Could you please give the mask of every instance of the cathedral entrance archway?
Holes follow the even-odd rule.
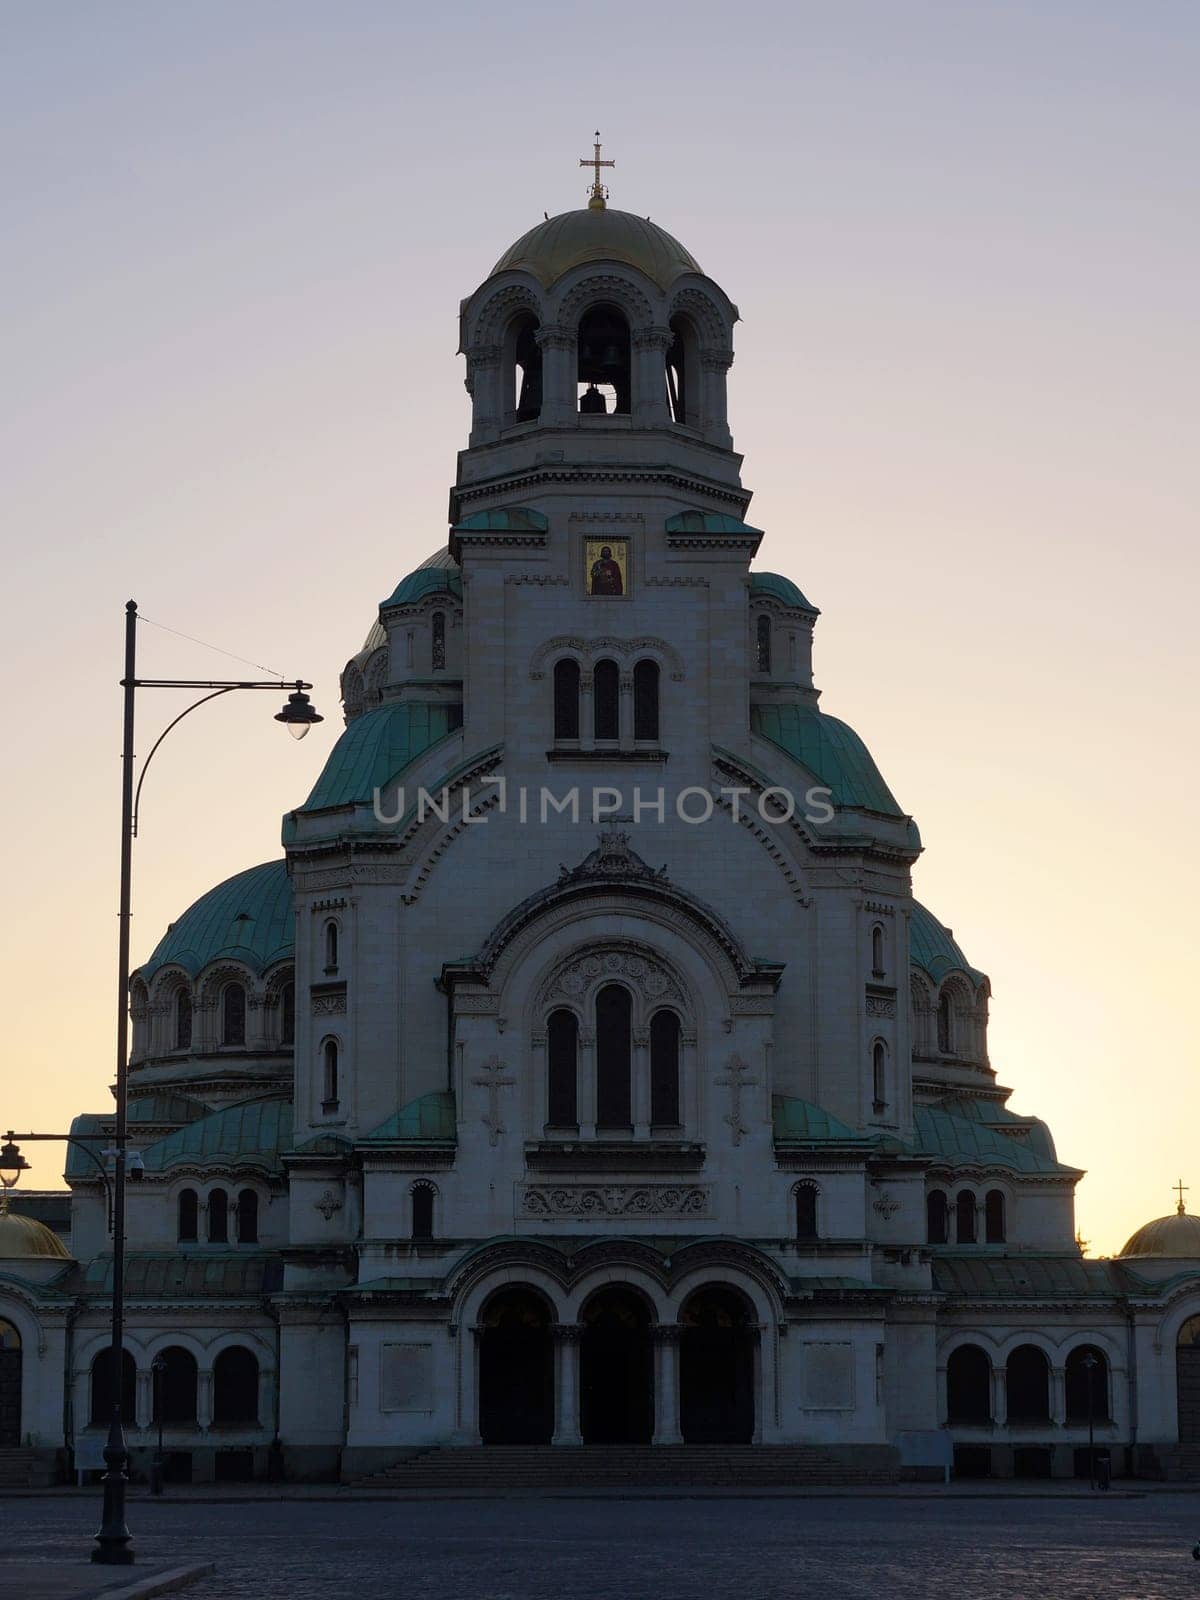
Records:
[[[19,1447],[21,1442],[22,1353],[19,1333],[11,1323],[0,1318],[0,1448],[9,1449]]]
[[[741,1296],[729,1288],[715,1286],[700,1290],[688,1300],[681,1315],[680,1376],[680,1424],[685,1443],[751,1443],[754,1435],[754,1331],[748,1306]]]
[[[1178,1336],[1176,1357],[1177,1375],[1177,1406],[1179,1437],[1180,1443],[1200,1443],[1200,1315],[1195,1315],[1185,1321]]]
[[[549,1309],[541,1297],[529,1289],[515,1288],[502,1291],[489,1301],[483,1313],[480,1355],[479,1423],[482,1442],[489,1445],[548,1445],[554,1426],[553,1367]]]
[[[641,1297],[629,1289],[616,1287],[601,1291],[584,1307],[580,1359],[581,1413],[582,1433],[585,1444],[649,1443],[653,1422],[653,1383],[649,1309]]]

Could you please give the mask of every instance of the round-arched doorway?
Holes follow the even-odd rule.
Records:
[[[1180,1443],[1200,1443],[1200,1314],[1186,1319],[1180,1330],[1176,1348],[1178,1429]]]
[[[20,1335],[12,1324],[0,1317],[0,1448],[18,1448],[21,1443],[22,1353]]]
[[[540,1296],[528,1289],[512,1288],[500,1292],[489,1301],[483,1312],[480,1354],[479,1421],[482,1443],[496,1445],[541,1445],[550,1443],[554,1424],[553,1367],[549,1309]]]
[[[603,1290],[587,1302],[582,1315],[583,1331],[580,1350],[581,1424],[584,1444],[648,1443],[651,1439],[653,1423],[653,1382],[649,1308],[639,1295],[628,1289],[616,1287]]]
[[[700,1290],[686,1302],[681,1316],[680,1373],[680,1424],[685,1443],[751,1443],[754,1435],[754,1333],[749,1306],[739,1294],[729,1288],[714,1286]]]

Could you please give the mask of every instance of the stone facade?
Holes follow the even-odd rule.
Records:
[[[166,1442],[180,1473],[354,1476],[419,1445],[491,1442],[803,1442],[929,1468],[1070,1473],[1092,1429],[1145,1466],[1178,1445],[1175,1342],[1200,1303],[1200,1277],[1084,1260],[1074,1239],[1074,1183],[1041,1122],[1010,1112],[987,1055],[988,982],[911,892],[920,839],[855,733],[819,709],[811,662],[816,610],[790,580],[761,570],[725,403],[737,308],[667,234],[596,204],[530,234],[460,308],[473,421],[452,494],[450,543],[396,588],[342,678],[347,727],[310,799],[284,819],[286,859],[239,875],[184,914],[133,980],[132,1116],[147,1167],[129,1206],[133,1445],[150,1448],[156,1380],[168,1388]],[[95,1361],[104,1344],[108,1236],[99,1177],[72,1157],[74,1266],[4,1265],[0,1307],[24,1351],[21,1435],[46,1448],[98,1435]]]

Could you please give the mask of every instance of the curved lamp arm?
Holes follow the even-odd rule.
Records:
[[[131,824],[132,837],[137,837],[140,796],[145,777],[153,757],[167,736],[182,719],[200,706],[214,699],[231,692],[241,685],[229,685],[204,696],[187,707],[168,724],[159,735],[142,765],[134,796]]]
[[[64,1142],[86,1153],[96,1166],[99,1172],[105,1189],[107,1204],[107,1227],[111,1234],[113,1225],[113,1194],[108,1172],[100,1158],[87,1142],[69,1135],[64,1137]]]

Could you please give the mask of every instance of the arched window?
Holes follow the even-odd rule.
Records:
[[[939,998],[937,1010],[937,1040],[939,1053],[948,1054],[953,1051],[954,1039],[953,1018],[951,1000],[948,993],[943,993]]]
[[[694,328],[689,319],[678,316],[671,318],[670,329],[673,337],[666,354],[666,377],[670,412],[673,421],[695,428],[702,426],[699,402],[699,359],[698,342]]]
[[[156,1375],[157,1381],[154,1386],[154,1422],[162,1421],[165,1425],[182,1425],[195,1424],[197,1417],[197,1363],[190,1351],[180,1346],[169,1346],[160,1353],[162,1365]]]
[[[885,948],[884,931],[881,925],[876,924],[872,929],[871,942],[873,976],[880,977],[885,976]]]
[[[280,1035],[280,1045],[292,1047],[295,1041],[295,982],[288,982],[281,987],[279,999]]]
[[[958,1192],[956,1200],[956,1243],[961,1244],[974,1244],[977,1238],[976,1223],[977,1203],[975,1193],[969,1189]]]
[[[931,1244],[944,1244],[948,1242],[948,1202],[945,1192],[936,1189],[929,1192],[927,1199],[927,1242]]]
[[[873,1100],[874,1111],[878,1114],[886,1110],[888,1100],[887,1091],[887,1054],[885,1044],[880,1040],[875,1040],[872,1047],[872,1066]]]
[[[584,414],[629,414],[631,407],[631,367],[629,326],[622,313],[612,306],[595,306],[585,313],[578,327],[578,375],[579,411]]]
[[[759,613],[756,622],[756,671],[768,674],[772,671],[772,626],[770,617],[764,613]]]
[[[616,741],[619,737],[619,670],[615,661],[602,659],[594,668],[593,683],[594,738],[598,741]]]
[[[986,1424],[992,1420],[991,1384],[992,1368],[987,1354],[979,1346],[968,1344],[957,1347],[951,1354],[947,1363],[947,1414],[949,1423]]]
[[[337,1041],[329,1039],[324,1042],[322,1051],[323,1109],[336,1109],[339,1099],[339,1054]]]
[[[631,995],[619,985],[606,985],[596,997],[596,1014],[597,1125],[603,1129],[628,1129],[631,1123]]]
[[[538,321],[532,314],[524,314],[514,320],[510,327],[507,342],[511,349],[511,356],[507,366],[508,397],[505,402],[506,411],[512,406],[515,422],[535,421],[541,412],[543,379],[542,372],[542,351],[537,341]]]
[[[985,1200],[985,1238],[987,1243],[1004,1243],[1006,1238],[1006,1210],[1005,1197],[1002,1191],[994,1189],[987,1192]]]
[[[550,1015],[547,1026],[548,1124],[556,1128],[574,1128],[577,1124],[577,1067],[578,1021],[573,1012],[559,1008]]]
[[[179,1242],[195,1242],[198,1238],[198,1194],[193,1188],[185,1188],[179,1193],[177,1205],[177,1236]]]
[[[818,1239],[818,1218],[817,1213],[818,1189],[815,1183],[805,1182],[797,1185],[794,1191],[795,1203],[795,1230],[797,1240],[801,1242],[812,1241]]]
[[[445,612],[435,611],[431,618],[431,666],[433,671],[445,670],[446,665],[446,621]]]
[[[1065,1394],[1066,1422],[1071,1423],[1103,1422],[1110,1420],[1108,1363],[1104,1353],[1095,1346],[1083,1345],[1075,1348],[1068,1355],[1065,1366]]]
[[[411,1189],[411,1236],[413,1240],[431,1240],[434,1235],[434,1205],[435,1191],[433,1185],[426,1182],[418,1182]]]
[[[246,1007],[246,991],[240,983],[231,983],[226,985],[222,992],[222,1043],[226,1045],[245,1045]]]
[[[213,1243],[228,1243],[228,1195],[223,1189],[217,1188],[209,1193],[207,1202],[208,1214],[208,1242]]]
[[[554,669],[554,740],[577,740],[580,736],[580,669],[577,661],[565,657],[557,662]]]
[[[636,740],[657,741],[659,737],[659,690],[660,672],[657,663],[647,658],[636,662],[633,675],[634,719],[634,735]]]
[[[680,1123],[680,1053],[681,1029],[678,1015],[664,1008],[653,1015],[650,1026],[650,1064],[651,1122],[654,1127],[677,1127]]]
[[[112,1354],[111,1345],[106,1345],[93,1357],[90,1376],[90,1406],[89,1419],[92,1426],[107,1427],[113,1419]],[[121,1371],[122,1375],[120,1403],[122,1420],[128,1428],[135,1422],[136,1396],[136,1365],[134,1357],[128,1349],[121,1351]]]
[[[337,922],[332,919],[326,922],[324,930],[325,962],[325,971],[330,972],[337,971],[339,964],[339,927]]]
[[[236,1208],[237,1234],[237,1242],[243,1244],[253,1244],[259,1241],[258,1225],[259,1209],[259,1198],[257,1192],[246,1187],[239,1192]]]
[[[1041,1349],[1031,1343],[1017,1347],[1009,1356],[1006,1367],[1007,1380],[1007,1411],[1010,1424],[1050,1422],[1050,1371],[1048,1359]]]
[[[259,1366],[255,1355],[243,1346],[231,1346],[219,1352],[213,1363],[212,1420],[214,1424],[256,1424],[258,1419],[259,1391]]]
[[[179,988],[175,995],[175,1049],[189,1049],[192,1041],[193,1010],[190,992],[185,988]]]

